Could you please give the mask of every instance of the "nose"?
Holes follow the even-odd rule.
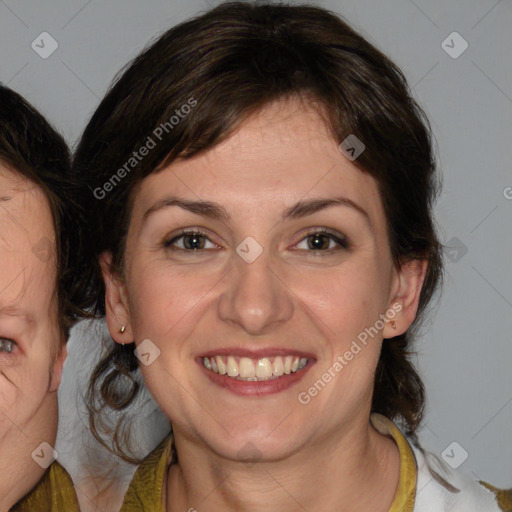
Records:
[[[248,263],[236,253],[233,254],[232,270],[226,275],[227,283],[226,288],[219,298],[218,307],[219,317],[225,322],[238,325],[251,335],[263,335],[269,332],[279,324],[283,324],[293,316],[293,294],[286,284],[284,273],[280,269],[279,263],[270,259],[268,251],[264,249],[262,253],[254,262]]]

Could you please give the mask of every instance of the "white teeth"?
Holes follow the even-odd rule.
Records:
[[[256,371],[253,363],[251,359],[249,358],[244,357],[240,359],[239,368],[239,373],[240,377],[247,378],[251,378],[256,376]]]
[[[259,359],[256,368],[256,377],[265,380],[271,377],[272,375],[272,366],[268,358]]]
[[[227,373],[227,370],[225,365],[221,357],[220,356],[216,356],[215,360],[218,367],[218,372],[223,375]]]
[[[227,365],[227,372],[228,376],[233,377],[235,377],[239,375],[239,371],[238,366],[234,357],[232,356],[228,356]]]
[[[273,358],[264,357],[258,360],[254,360],[247,357],[238,358],[234,356],[216,356],[212,357],[203,357],[203,365],[209,370],[222,375],[227,375],[238,380],[255,381],[263,381],[276,378],[302,370],[308,364],[308,359],[295,356],[277,356]]]
[[[278,357],[275,357],[272,369],[272,372],[274,376],[282,376],[284,373],[284,364],[283,360],[281,356],[276,356]]]
[[[293,357],[291,356],[286,356],[284,363],[284,370],[285,374],[290,374],[291,372],[292,361]]]

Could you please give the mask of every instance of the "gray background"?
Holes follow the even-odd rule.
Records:
[[[436,208],[443,242],[454,248],[448,255],[445,288],[438,307],[417,346],[419,363],[428,391],[428,411],[420,438],[425,446],[440,456],[454,440],[459,444],[447,450],[454,464],[468,454],[459,469],[501,487],[512,487],[512,271],[512,171],[512,56],[512,6],[509,0],[434,1],[414,0],[338,0],[313,2],[342,14],[351,24],[401,66],[417,98],[431,119],[439,150],[444,189]],[[203,1],[141,1],[53,0],[49,1],[1,0],[0,5],[0,80],[28,98],[63,134],[73,145],[117,71],[136,55],[154,37],[176,23],[214,4]],[[60,395],[62,416],[57,447],[62,461],[75,475],[81,438],[87,440],[84,410],[76,417],[76,399],[83,391],[86,376],[99,354],[99,335],[81,328],[74,331]],[[150,449],[165,432],[166,424],[146,396],[144,411],[136,420],[141,422],[141,453]],[[47,32],[59,43],[56,51],[44,60],[30,45],[43,32]],[[450,57],[441,44],[455,30],[470,46],[457,58]],[[447,39],[454,52],[462,48],[460,41]],[[94,452],[96,462],[103,456]]]

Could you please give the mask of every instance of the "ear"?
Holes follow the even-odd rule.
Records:
[[[66,359],[68,354],[67,350],[67,346],[65,342],[61,342],[61,346],[52,366],[51,375],[50,386],[49,391],[57,391],[59,387],[61,382],[64,363]]]
[[[388,320],[385,325],[383,332],[383,338],[391,338],[404,333],[410,326],[416,317],[420,296],[428,265],[428,260],[414,260],[404,263],[395,273],[392,286],[393,292],[392,292],[387,314]],[[396,329],[391,326],[395,321]]]
[[[100,257],[100,264],[105,285],[105,305],[107,326],[111,336],[114,341],[121,344],[133,342],[133,336],[131,327],[129,310],[124,283],[119,275],[113,271],[111,266],[112,256],[110,252],[103,252]],[[124,332],[121,331],[124,326]]]

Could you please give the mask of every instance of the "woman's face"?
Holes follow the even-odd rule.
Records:
[[[123,281],[111,278],[105,254],[102,263],[107,283],[107,318],[111,332],[118,343],[136,341],[146,384],[157,402],[173,423],[175,433],[204,444],[220,455],[233,459],[256,458],[274,460],[330,437],[367,424],[375,371],[383,336],[391,337],[405,331],[414,318],[422,271],[397,272],[392,261],[386,230],[386,220],[375,180],[344,157],[318,113],[304,102],[292,100],[273,104],[249,119],[234,135],[210,151],[191,159],[177,162],[144,179],[136,195],[128,232]],[[383,322],[381,318],[394,319],[397,329]],[[123,335],[118,331],[121,325],[129,326]],[[183,230],[201,235],[182,235]]]
[[[37,186],[1,165],[0,167],[0,373],[0,441],[10,432],[15,434],[22,433],[21,438],[35,448],[42,441],[48,434],[48,422],[55,425],[50,437],[54,436],[57,422],[55,404],[49,402],[55,399],[66,349],[58,349],[60,340],[55,292],[56,273],[55,264],[55,237],[51,213],[45,195]]]

